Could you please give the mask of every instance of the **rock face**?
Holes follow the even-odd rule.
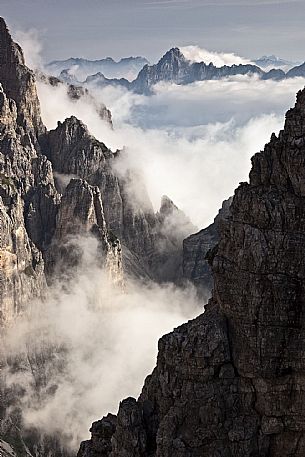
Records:
[[[5,93],[8,98],[15,101],[17,110],[17,116],[18,124],[28,129],[37,135],[43,133],[44,127],[41,120],[40,113],[39,103],[36,90],[34,73],[25,66],[24,57],[21,48],[11,38],[4,20],[0,17],[0,80]]]
[[[35,307],[36,299],[44,300],[48,290],[46,282],[53,279],[52,272],[63,265],[67,274],[77,261],[76,255],[70,263],[71,253],[64,249],[68,237],[73,238],[77,248],[76,237],[85,237],[89,235],[97,240],[96,254],[108,271],[114,282],[122,282],[122,258],[120,242],[107,228],[99,189],[80,179],[72,180],[63,193],[59,192],[55,186],[53,166],[47,156],[57,156],[50,153],[46,130],[41,120],[34,73],[25,66],[22,51],[12,39],[2,18],[0,18],[0,326],[2,335],[4,326],[10,325],[18,315],[29,312]],[[26,350],[12,361],[6,355],[2,340],[0,351],[1,374],[0,379],[0,437],[0,454],[4,456],[15,456],[22,457],[30,455],[56,457],[68,457],[71,453],[63,448],[56,437],[46,436],[36,430],[25,430],[20,408],[25,391],[13,385],[6,385],[5,372],[13,371],[30,377],[37,388],[37,395],[41,395],[44,374],[43,369],[44,361],[57,357],[56,349],[48,351],[42,346],[38,358]],[[83,165],[90,152],[83,149]],[[66,154],[73,163],[73,152],[66,150]]]
[[[78,237],[85,237],[90,234],[97,238],[99,242],[99,251],[96,256],[100,258],[100,265],[106,267],[113,282],[119,284],[123,284],[123,275],[121,245],[119,240],[115,237],[107,230],[102,201],[99,189],[88,184],[85,180],[79,179],[71,179],[63,194],[57,218],[56,228],[52,242],[47,253],[50,272],[54,272],[54,269],[66,271],[68,264],[72,267],[78,263]]]
[[[44,224],[48,222],[48,213],[56,213],[57,194],[53,184],[53,179],[47,159],[39,154],[39,149],[37,138],[44,130],[40,117],[38,101],[32,72],[24,65],[22,51],[11,39],[3,20],[0,20],[0,81],[3,86],[0,85],[0,130],[1,134],[0,147],[0,212],[1,223],[0,227],[1,263],[1,323],[9,322],[34,296],[40,297],[45,286],[44,264],[42,255],[35,243],[43,230],[46,238],[52,230],[52,223],[49,228]],[[27,230],[27,222],[30,226],[30,214],[34,218],[34,213],[44,206],[47,210],[45,217],[35,235],[31,238],[31,229]]]
[[[249,183],[242,183],[235,193],[231,206],[229,218],[221,224],[220,239],[217,249],[210,257],[214,278],[214,292],[204,314],[160,339],[157,367],[147,379],[138,401],[130,398],[121,403],[109,447],[105,455],[113,457],[144,456],[168,457],[172,456],[243,457],[303,457],[305,452],[304,366],[305,313],[304,292],[305,266],[304,262],[305,240],[304,224],[305,216],[305,90],[298,94],[296,107],[287,112],[285,126],[277,138],[274,133],[264,151],[253,157]]]
[[[126,273],[139,277],[145,276],[164,281],[176,279],[182,274],[179,270],[181,265],[182,245],[182,239],[196,229],[178,208],[168,199],[170,204],[167,208],[163,199],[159,213],[155,214],[141,175],[134,170],[126,170],[124,174],[116,172],[116,164],[124,151],[114,153],[103,144],[90,135],[86,126],[74,116],[61,123],[58,123],[58,127],[47,134],[48,152],[48,158],[52,162],[57,178],[57,188],[64,193],[61,183],[75,177],[85,180],[91,185],[99,188],[107,228],[113,236],[120,239],[123,246],[123,265]]]
[[[191,233],[196,232],[196,227],[192,224],[190,220],[173,202],[169,197],[163,196],[161,200],[161,204],[159,212],[157,214],[159,229],[158,234],[159,234],[156,246],[157,257],[155,260],[155,274],[157,277],[159,282],[181,282],[184,276],[182,271],[183,255],[183,240]]]
[[[212,271],[207,258],[208,253],[215,248],[219,241],[219,234],[222,221],[227,219],[229,217],[232,198],[224,201],[221,209],[211,225],[204,229],[190,236],[183,241],[183,277],[193,282],[204,297],[209,298],[213,285]]]

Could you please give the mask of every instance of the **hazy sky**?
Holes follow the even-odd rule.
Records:
[[[145,0],[0,0],[0,13],[7,21],[12,30],[26,30],[33,28],[38,30],[43,46],[45,60],[78,56],[90,58],[101,58],[109,55],[116,58],[129,55],[144,55],[153,62],[170,47],[179,45],[196,44],[209,50],[222,51],[233,51],[246,57],[253,58],[265,54],[275,54],[296,60],[305,61],[305,0]]]

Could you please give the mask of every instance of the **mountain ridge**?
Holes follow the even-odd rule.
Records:
[[[305,76],[305,69],[301,66],[291,69],[285,73],[280,67],[269,69],[266,71],[257,65],[253,64],[241,64],[225,65],[218,67],[212,63],[198,62],[193,62],[185,58],[180,49],[176,47],[169,50],[162,56],[156,64],[152,65],[146,64],[139,72],[136,78],[129,82],[126,78],[116,79],[106,78],[102,72],[87,76],[86,80],[82,82],[74,79],[74,83],[81,84],[92,84],[101,87],[113,86],[122,87],[133,92],[140,94],[148,95],[152,94],[154,85],[160,82],[168,82],[180,85],[185,85],[200,81],[215,80],[241,75],[255,76],[263,80],[272,80],[279,81],[288,78],[298,76]],[[59,77],[69,82],[73,82],[74,75],[66,69]]]

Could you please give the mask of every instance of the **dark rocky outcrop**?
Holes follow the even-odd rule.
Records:
[[[285,126],[277,138],[274,133],[263,151],[253,157],[249,183],[242,183],[236,191],[231,205],[229,218],[221,224],[219,245],[210,256],[214,278],[213,296],[202,315],[161,338],[156,368],[147,378],[139,400],[129,399],[120,404],[116,428],[109,443],[108,456],[115,457],[141,456],[176,457],[231,457],[302,457],[305,453],[304,397],[305,369],[304,347],[305,331],[305,266],[304,262],[305,240],[304,224],[305,214],[305,89],[298,94],[296,107],[287,112]]]
[[[204,297],[209,299],[213,284],[212,271],[208,261],[208,256],[213,254],[213,249],[215,249],[219,241],[220,233],[220,228],[222,221],[228,218],[230,213],[229,209],[233,198],[224,201],[222,207],[212,223],[206,228],[196,233],[191,235],[183,241],[183,277],[193,282]]]

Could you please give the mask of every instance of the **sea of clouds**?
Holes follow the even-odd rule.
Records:
[[[114,286],[96,259],[96,240],[90,237],[77,240],[83,257],[72,279],[68,283],[59,278],[48,291],[46,302],[32,303],[27,313],[19,317],[14,324],[2,334],[2,351],[8,361],[2,372],[7,387],[15,390],[17,385],[22,391],[19,401],[26,424],[61,437],[74,449],[78,448],[79,441],[88,437],[87,430],[92,422],[108,412],[116,412],[119,401],[129,395],[138,396],[145,377],[155,365],[158,338],[178,325],[200,313],[204,305],[191,285],[182,289],[170,284],[142,283],[128,280],[123,290]],[[68,96],[65,86],[53,87],[39,81],[38,88],[43,120],[49,130],[55,128],[58,122],[72,115],[78,116],[87,126],[90,132],[114,150],[124,148],[118,167],[118,173],[133,168],[140,169],[155,210],[159,208],[162,195],[167,194],[187,215],[197,227],[203,228],[213,220],[223,200],[232,195],[239,182],[247,180],[252,155],[263,148],[273,132],[278,132],[283,125],[285,111],[294,104],[295,92],[304,86],[305,80],[298,78],[280,82],[264,81],[248,76],[222,80],[196,83],[186,86],[163,84],[156,86],[152,97],[137,95],[120,88],[109,88],[88,87],[95,99],[95,104],[88,98],[72,101]],[[26,58],[32,67],[41,66],[40,50],[34,33],[17,36],[26,51]],[[244,61],[239,56],[212,53],[207,57],[206,51],[188,47],[188,58],[213,58],[216,64]],[[96,103],[104,103],[112,111],[114,129],[100,119],[96,109]],[[18,360],[23,370],[12,369],[12,360]]]

